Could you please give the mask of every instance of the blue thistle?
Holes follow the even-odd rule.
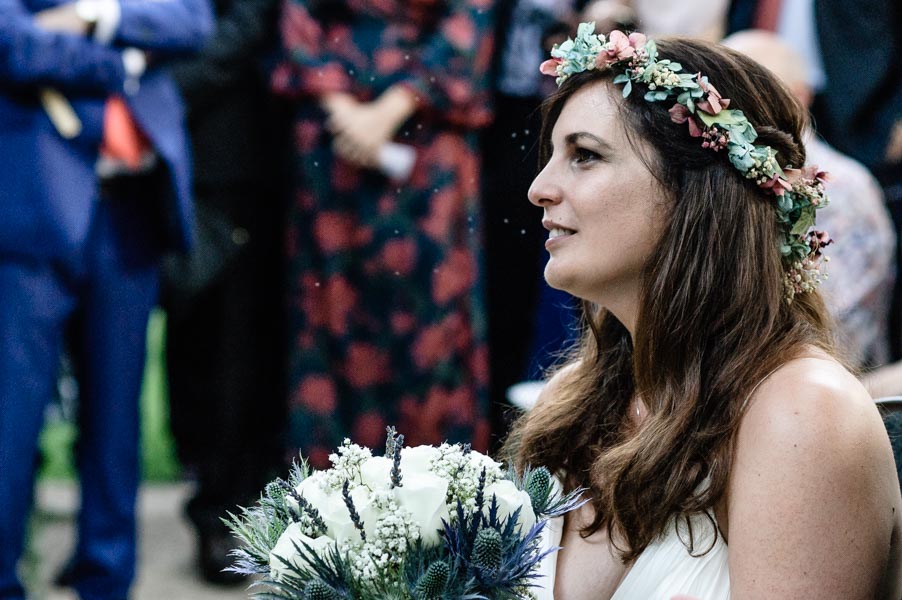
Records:
[[[525,490],[529,495],[534,511],[541,512],[547,507],[552,489],[550,472],[545,467],[541,467],[532,471],[527,476],[526,481]]]
[[[339,596],[334,589],[320,579],[313,579],[308,582],[304,589],[304,600],[338,600]]]
[[[450,574],[450,567],[446,562],[441,561],[431,563],[416,585],[414,591],[414,597],[418,600],[437,600],[442,597],[449,580]]]
[[[496,570],[501,566],[502,558],[502,541],[501,534],[496,530],[492,528],[483,528],[478,533],[474,542],[471,558],[471,563],[483,570]]]

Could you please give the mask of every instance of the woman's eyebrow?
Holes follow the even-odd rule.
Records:
[[[565,138],[566,145],[576,145],[581,142],[589,141],[600,149],[605,151],[609,151],[613,149],[613,146],[601,138],[593,134],[586,132],[575,132],[567,135]]]

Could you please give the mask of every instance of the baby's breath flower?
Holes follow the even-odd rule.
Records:
[[[372,456],[371,450],[352,443],[349,439],[345,438],[337,453],[330,454],[329,459],[333,467],[325,472],[325,479],[324,486],[336,491],[340,491],[344,485],[345,481],[349,481],[351,489],[360,483],[360,465]]]

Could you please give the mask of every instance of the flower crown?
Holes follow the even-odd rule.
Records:
[[[643,98],[649,102],[676,100],[669,112],[672,121],[679,124],[687,123],[690,136],[702,139],[702,147],[716,151],[725,150],[732,165],[748,179],[754,180],[759,188],[776,196],[776,213],[782,234],[781,253],[785,271],[784,280],[785,299],[790,303],[796,294],[810,292],[827,276],[821,269],[821,250],[832,242],[827,233],[813,230],[816,210],[829,204],[823,188],[827,176],[813,165],[801,169],[781,168],[776,159],[777,151],[768,146],[754,144],[758,134],[741,110],[729,109],[730,100],[722,97],[705,75],[684,73],[680,64],[667,59],[658,59],[656,43],[640,33],[625,34],[615,29],[607,36],[594,33],[595,22],[579,24],[576,37],[555,45],[551,52],[552,58],[542,63],[540,69],[543,74],[555,76],[558,87],[573,74],[595,69],[623,69],[613,79],[613,84],[623,84],[623,97],[630,95],[634,83],[644,84],[647,90]]]

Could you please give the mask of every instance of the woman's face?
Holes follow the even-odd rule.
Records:
[[[543,225],[550,233],[545,246],[550,256],[545,271],[545,277],[549,285],[606,307],[621,319],[631,320],[635,316],[621,311],[634,311],[638,298],[640,274],[656,244],[666,216],[666,205],[660,187],[627,139],[618,112],[619,95],[605,82],[596,82],[577,91],[566,102],[553,128],[551,158],[533,182],[529,192],[529,201],[544,209]]]

